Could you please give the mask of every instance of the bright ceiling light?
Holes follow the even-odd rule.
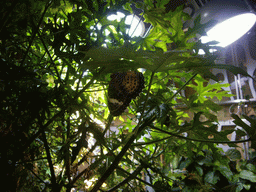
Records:
[[[142,36],[144,34],[145,28],[143,22],[135,15],[128,15],[125,20],[125,24],[130,25],[130,29],[126,29],[128,30],[126,32],[132,37],[138,36]],[[123,13],[119,12],[118,11],[116,15],[113,14],[108,16],[107,19],[111,21],[115,20],[119,21],[126,16]]]
[[[202,43],[206,43],[214,40],[219,42],[218,46],[220,46],[224,47],[232,43],[241,37],[245,34],[252,28],[256,21],[256,15],[252,13],[246,13],[244,14],[238,15],[229,19],[226,20],[219,24],[218,24],[211,29],[207,32],[207,36],[202,36],[201,39]]]
[[[201,37],[201,42],[206,43],[212,41],[217,41],[219,42],[218,46],[225,47],[231,44],[237,40],[245,34],[249,32],[250,29],[255,25],[256,19],[255,13],[253,8],[247,0],[215,0],[209,1],[200,1],[203,2],[201,6],[197,8],[191,13],[192,19],[185,23],[184,28],[189,27],[194,28],[194,19],[200,15],[201,19],[200,23],[204,24],[211,20],[217,21],[217,25],[207,28],[206,31],[207,36]],[[195,5],[196,0],[189,0],[187,1]]]

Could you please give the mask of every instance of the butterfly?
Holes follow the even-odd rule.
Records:
[[[108,93],[108,105],[110,112],[113,116],[120,116],[129,105],[132,99],[135,99],[140,93],[145,86],[144,83],[145,85],[144,77],[142,73],[135,71],[129,71],[125,72],[119,72],[111,74],[111,79],[109,84]]]

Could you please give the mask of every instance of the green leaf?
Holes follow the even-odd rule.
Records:
[[[243,184],[242,183],[238,183],[238,186],[236,188],[236,192],[240,192],[243,188]]]
[[[118,176],[121,176],[125,178],[127,177],[127,174],[125,173],[121,170],[120,169],[116,169],[116,172]]]
[[[236,135],[242,137],[242,136],[246,136],[247,134],[244,130],[238,129],[236,130],[234,131],[236,131]]]
[[[187,158],[187,159],[181,162],[179,166],[179,170],[180,168],[181,170],[189,166],[192,162],[191,160]]]
[[[206,182],[214,185],[218,182],[219,178],[219,177],[214,174],[214,171],[211,171],[209,172],[205,175],[204,180]]]
[[[252,135],[256,134],[256,132],[254,128],[255,126],[256,128],[256,120],[249,117],[245,115],[243,115],[243,119],[244,117],[250,124],[250,128],[251,126],[250,132],[248,129],[248,133],[251,135]]]
[[[241,120],[238,116],[239,115],[233,114],[230,116],[235,119],[234,120],[233,122],[237,125],[241,127],[248,133],[253,135],[255,131],[251,129],[251,127]]]
[[[232,161],[240,160],[241,158],[241,154],[239,150],[235,149],[229,149],[226,153],[226,154],[230,159]]]
[[[240,178],[248,180],[255,183],[256,181],[256,174],[253,173],[253,172],[245,170],[242,170],[239,174],[239,176]]]
[[[256,131],[254,125],[255,127],[255,120],[248,118],[250,117],[245,116],[246,120],[247,120],[252,123],[251,124],[250,126],[248,125],[240,119],[237,115],[233,114],[231,116],[236,120],[232,121],[237,125],[243,128],[248,134],[251,140],[251,147],[254,149],[256,149]]]
[[[191,87],[197,91],[198,97],[198,101],[202,103],[207,100],[207,97],[214,98],[212,97],[217,97],[220,101],[222,98],[223,97],[227,97],[232,96],[226,92],[229,92],[227,91],[221,91],[220,93],[220,90],[222,90],[222,87],[226,87],[230,85],[226,84],[220,84],[216,83],[214,84],[210,84],[206,86],[204,86],[204,82],[201,80],[202,81],[195,80],[196,85],[192,84],[188,85],[188,87]]]
[[[194,22],[194,26],[193,28],[189,28],[187,32],[185,38],[186,36],[186,40],[187,39],[194,37],[196,34],[200,34],[201,36],[205,36],[207,35],[205,31],[205,29],[209,28],[215,25],[216,25],[217,21],[215,20],[211,20],[208,22],[204,24],[201,24],[201,15],[199,15],[195,18]]]
[[[202,176],[203,175],[203,171],[202,167],[198,166],[195,167],[199,175]]]
[[[51,175],[51,172],[49,168],[47,168],[46,173],[47,175]]]
[[[204,112],[199,112],[195,114],[193,120],[193,127],[196,127],[201,125],[200,118],[200,117],[203,113]]]
[[[249,190],[251,188],[251,184],[243,184],[243,187],[247,190]]]
[[[223,175],[230,181],[232,180],[233,173],[232,172],[228,167],[222,164],[217,167],[217,168],[221,173]]]
[[[203,105],[208,106],[206,107],[215,112],[216,112],[220,111],[222,108],[223,107],[210,100],[206,100],[203,104]]]
[[[251,171],[256,174],[256,169],[255,165],[254,165],[250,163],[246,165],[246,168],[250,171]]]
[[[169,70],[174,70],[181,69],[185,70],[186,69],[193,70],[203,74],[206,72],[204,71],[214,68],[225,69],[231,72],[236,75],[239,74],[243,74],[241,75],[246,76],[252,78],[248,73],[241,68],[225,64],[215,64],[214,62],[216,58],[216,56],[210,56],[205,58],[203,57],[198,56],[195,56],[191,57],[183,58],[183,60],[184,62],[171,66],[169,66]]]
[[[233,65],[220,64],[216,64],[212,66],[214,68],[225,69],[231,72],[235,75],[241,74],[241,75],[249,77],[253,79],[253,77],[249,75],[246,71],[239,67],[231,66]]]

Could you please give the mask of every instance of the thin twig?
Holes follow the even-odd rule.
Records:
[[[144,168],[141,164],[137,169],[124,180],[118,184],[114,187],[109,190],[108,191],[108,192],[112,192],[116,190],[121,187],[121,186],[126,184],[127,183],[131,180],[135,178],[142,170]]]
[[[111,114],[110,113],[107,119],[108,119],[108,120],[105,128],[103,132],[103,137],[106,133],[110,128],[111,124],[113,120],[113,115]]]
[[[173,136],[169,136],[162,139],[156,140],[155,140],[148,142],[138,142],[132,145],[132,146],[136,146],[147,145],[157,143],[171,138]]]
[[[31,171],[33,175],[39,179],[42,183],[46,184],[45,181],[44,181],[31,169],[29,169],[30,173]]]
[[[23,162],[25,161],[16,162],[16,164],[21,164],[35,162],[41,160],[46,160],[47,158],[48,157],[44,157],[36,159],[32,160],[30,160]]]
[[[101,186],[105,181],[112,173],[116,168],[121,160],[136,138],[137,136],[137,134],[132,134],[130,138],[122,149],[121,151],[116,157],[112,163],[102,176],[97,182],[94,186],[91,192],[97,192]],[[151,117],[147,122],[145,122],[140,126],[136,125],[140,128],[137,128],[138,132],[138,134],[146,127],[153,122],[156,118],[155,116]]]
[[[174,92],[174,95],[167,100],[166,101],[165,103],[169,103],[168,102],[173,100],[175,96],[183,90],[191,80],[193,80],[197,75],[197,73],[195,73],[187,82],[186,81],[184,85],[181,85],[183,86],[179,88],[175,94]]]
[[[155,186],[150,183],[140,178],[137,177],[133,178],[149,186],[153,187]],[[118,166],[117,169],[118,169],[128,175],[130,175],[132,174],[128,172],[122,168]]]

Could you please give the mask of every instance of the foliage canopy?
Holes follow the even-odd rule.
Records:
[[[37,1],[33,0],[11,1],[5,0],[0,12],[0,41],[1,57],[0,84],[1,110],[0,114],[1,160],[3,180],[7,191],[70,191],[74,188],[92,191],[115,191],[123,189],[125,191],[145,191],[145,186],[151,186],[157,191],[185,190],[192,191],[196,189],[206,191],[219,190],[217,183],[223,176],[229,185],[234,184],[237,190],[249,189],[256,180],[254,164],[241,164],[239,173],[235,174],[230,170],[229,159],[222,156],[216,146],[217,142],[228,142],[227,135],[232,131],[216,132],[217,117],[213,114],[221,108],[207,98],[228,96],[227,92],[218,92],[222,88],[217,84],[205,87],[204,83],[206,78],[215,78],[210,71],[212,67],[227,69],[234,73],[248,74],[237,68],[213,63],[217,56],[208,53],[206,45],[191,40],[198,34],[205,34],[204,29],[214,23],[200,24],[200,18],[196,19],[194,28],[184,32],[182,23],[190,18],[183,10],[183,6],[178,7],[175,11],[165,12],[168,0],[151,1],[99,0],[95,1],[85,0],[71,0]],[[114,117],[109,113],[107,92],[111,73],[142,70],[145,81],[145,87],[139,96],[131,102],[128,108],[122,116]],[[143,10],[141,17],[152,26],[144,37],[130,37],[127,33],[128,26],[124,19],[111,21],[106,17],[121,10],[126,16],[132,13],[131,4]],[[176,106],[182,102],[194,115],[191,121],[186,121],[188,114]],[[186,86],[190,87],[196,92],[189,97],[185,97],[180,93]],[[203,47],[207,54],[202,57],[193,51]],[[245,129],[254,139],[255,133],[249,125]],[[239,117],[235,117],[238,124],[242,123]],[[207,121],[201,121],[202,116],[206,117]],[[188,185],[187,179],[195,182]],[[190,171],[185,173],[183,167]],[[211,170],[205,170],[211,166]],[[228,145],[234,146],[233,142]]]

